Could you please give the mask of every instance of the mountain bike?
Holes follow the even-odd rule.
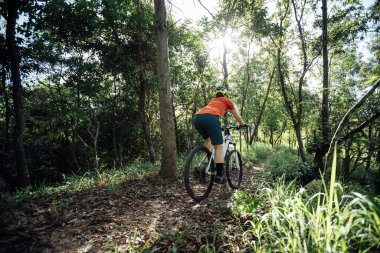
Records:
[[[203,145],[200,145],[191,150],[186,160],[183,173],[184,183],[189,196],[196,201],[199,202],[208,197],[212,189],[216,173],[214,161],[214,155],[215,151],[212,147],[211,151]],[[224,139],[223,156],[225,160],[225,168],[224,172],[229,186],[233,189],[238,189],[240,186],[243,174],[243,167],[241,155],[237,149],[236,144],[233,140],[230,130],[238,130],[243,129],[239,126],[226,126],[221,129],[224,133]]]

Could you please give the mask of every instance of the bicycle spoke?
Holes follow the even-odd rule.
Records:
[[[203,146],[200,146],[192,150],[188,157],[185,165],[184,174],[184,180],[187,191],[190,197],[199,202],[204,199],[208,196],[211,190],[213,182],[214,176],[206,172],[206,170],[209,164],[209,157],[211,157],[211,152]],[[211,165],[212,169],[214,165],[212,161]]]
[[[237,150],[232,150],[228,155],[226,161],[226,171],[228,182],[231,188],[236,189],[240,187],[240,185],[242,177],[242,162],[240,154]]]

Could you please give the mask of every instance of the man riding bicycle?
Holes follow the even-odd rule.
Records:
[[[223,184],[227,182],[227,178],[223,174],[224,163],[223,150],[223,138],[221,125],[220,118],[224,116],[228,111],[231,111],[232,115],[240,125],[241,128],[247,126],[243,121],[240,116],[233,103],[227,96],[227,89],[223,86],[218,86],[215,91],[215,98],[209,101],[207,105],[199,110],[196,115],[193,121],[193,124],[198,132],[204,139],[204,146],[210,149],[214,146],[215,152],[214,163],[215,161],[215,168],[217,173],[215,179],[215,183]]]

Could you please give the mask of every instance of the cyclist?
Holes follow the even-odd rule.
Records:
[[[221,184],[226,183],[227,179],[223,174],[224,161],[223,152],[223,141],[222,130],[221,126],[220,119],[223,116],[229,111],[231,112],[233,116],[240,125],[241,128],[247,126],[241,118],[233,103],[227,96],[227,90],[225,86],[218,86],[215,91],[215,98],[209,101],[208,104],[197,112],[193,121],[193,124],[198,132],[204,139],[204,146],[211,149],[213,145],[215,150],[215,155],[214,159],[216,172],[215,182]]]

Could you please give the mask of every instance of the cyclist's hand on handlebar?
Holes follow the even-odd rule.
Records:
[[[241,124],[239,125],[240,129],[244,128],[248,128],[248,125],[246,124]]]

